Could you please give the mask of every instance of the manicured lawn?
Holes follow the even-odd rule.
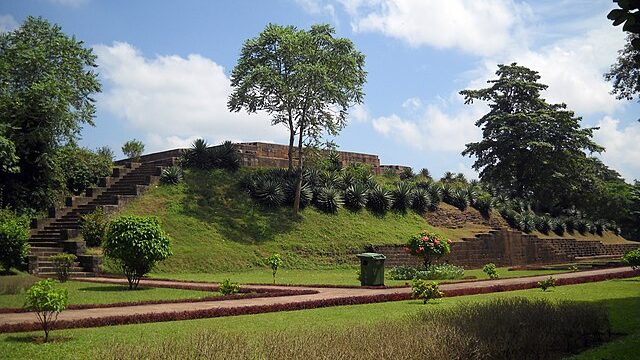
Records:
[[[116,344],[146,344],[159,347],[165,339],[180,339],[193,336],[204,330],[217,330],[250,336],[254,334],[276,331],[301,331],[315,329],[341,329],[358,324],[379,322],[385,320],[402,320],[404,316],[414,314],[427,306],[443,309],[461,302],[483,301],[490,298],[521,296],[554,300],[570,300],[602,303],[608,308],[614,332],[629,334],[601,347],[582,354],[576,359],[635,359],[640,337],[640,278],[634,278],[560,287],[548,292],[537,289],[443,299],[434,304],[424,305],[419,301],[410,301],[326,308],[310,310],[173,322],[56,331],[52,334],[59,341],[45,345],[34,344],[31,339],[40,333],[0,334],[0,354],[4,354],[9,358],[83,359],[92,357],[92,350],[107,352]]]
[[[189,290],[162,288],[142,288],[130,292],[126,286],[85,282],[75,281],[69,281],[58,286],[68,289],[69,298],[69,304],[103,304],[123,302],[132,302],[154,300],[185,299],[190,298],[198,298],[208,296],[213,296],[219,293]],[[0,295],[0,308],[19,308],[23,306],[25,297],[24,291],[14,295]],[[7,277],[0,277],[1,282]]]
[[[360,285],[356,274],[357,268],[341,268],[337,269],[310,270],[288,269],[279,269],[276,280],[278,284],[315,285]],[[263,268],[234,272],[204,273],[179,273],[175,274],[163,273],[152,274],[152,277],[185,280],[215,282],[220,282],[225,279],[229,279],[235,282],[249,284],[253,283],[266,284],[272,284],[272,274],[270,268]],[[552,274],[568,272],[564,270],[526,270],[508,271],[507,268],[498,268],[498,272],[501,278],[519,277]],[[465,276],[474,276],[478,279],[487,279],[487,275],[483,273],[481,269],[472,269],[470,270],[465,270]],[[410,280],[391,280],[387,273],[385,277],[385,285],[403,285],[410,282]]]

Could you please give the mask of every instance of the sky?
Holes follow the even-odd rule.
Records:
[[[120,146],[132,137],[144,141],[147,152],[189,146],[194,139],[202,137],[212,144],[227,140],[287,143],[286,128],[271,125],[267,114],[230,113],[225,105],[231,90],[229,76],[238,59],[243,42],[258,35],[269,22],[307,29],[313,24],[326,23],[335,26],[337,36],[349,38],[366,57],[367,79],[364,102],[351,108],[348,125],[334,140],[341,150],[378,154],[383,164],[411,165],[416,171],[426,167],[437,178],[446,171],[461,172],[473,179],[478,176],[471,168],[474,159],[460,155],[467,143],[481,140],[481,130],[474,124],[487,110],[487,104],[465,105],[459,90],[485,88],[487,80],[494,78],[497,65],[515,62],[540,72],[541,82],[550,86],[543,96],[552,103],[563,102],[581,118],[583,127],[599,127],[593,138],[607,150],[598,157],[628,180],[640,179],[640,103],[617,99],[610,93],[612,86],[602,78],[626,41],[621,28],[612,26],[606,15],[616,4],[599,0],[271,0],[213,1],[201,0],[0,0],[0,32],[15,29],[28,15],[44,17],[94,49],[103,90],[96,98],[96,127],[84,127],[80,144],[93,149],[107,144],[121,157]]]

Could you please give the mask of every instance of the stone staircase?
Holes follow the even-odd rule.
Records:
[[[97,187],[87,189],[86,194],[82,196],[67,197],[64,208],[50,209],[48,218],[32,220],[31,227],[29,263],[29,270],[32,274],[40,276],[55,276],[55,270],[49,256],[65,252],[75,254],[78,259],[71,269],[71,276],[91,276],[100,271],[101,257],[97,255],[86,255],[86,245],[84,241],[77,239],[80,233],[81,221],[82,216],[92,212],[101,207],[107,212],[113,212],[142,193],[147,188],[158,180],[163,168],[175,164],[178,158],[171,157],[163,159],[148,160],[141,163],[119,162],[119,166],[114,168],[111,176],[100,179]]]

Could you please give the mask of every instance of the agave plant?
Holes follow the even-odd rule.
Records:
[[[543,215],[536,218],[536,222],[535,226],[538,231],[544,234],[548,234],[552,229],[554,224],[553,223],[552,219],[547,215]]]
[[[517,218],[519,230],[520,230],[526,233],[530,233],[536,229],[536,214],[531,211],[525,211],[520,213]]]
[[[413,193],[411,207],[413,210],[419,214],[424,214],[427,210],[431,208],[431,199],[428,191],[422,188],[416,188]]]
[[[403,168],[399,175],[400,179],[403,180],[409,180],[414,178],[415,176],[415,175],[411,167],[405,167],[407,168]]]
[[[240,157],[239,152],[236,145],[230,141],[224,141],[221,145],[207,149],[208,153],[209,160],[212,167],[217,168],[225,169],[231,171],[235,171],[240,168]]]
[[[361,183],[355,183],[347,188],[344,193],[344,197],[345,207],[346,207],[354,211],[357,211],[365,207],[367,203],[368,187]]]
[[[384,214],[390,208],[391,202],[391,196],[387,190],[376,184],[369,192],[367,198],[367,208],[373,212],[379,214]]]
[[[494,200],[491,196],[491,195],[487,193],[482,193],[484,194],[478,195],[478,196],[473,204],[473,207],[479,211],[482,215],[488,216],[490,215]]]
[[[268,178],[264,177],[266,178],[257,179],[255,183],[255,188],[254,195],[257,200],[263,204],[272,207],[276,207],[281,205],[285,200],[285,196],[283,187],[279,179]]]
[[[344,191],[345,190],[356,183],[357,183],[357,180],[353,174],[349,172],[343,172],[339,175],[338,180],[338,185],[340,189]]]
[[[209,169],[211,166],[208,150],[209,146],[205,140],[200,138],[193,141],[191,148],[184,154],[183,161],[184,166],[189,168],[204,169]]]
[[[432,204],[438,205],[441,200],[442,202],[444,189],[443,184],[435,182],[431,182],[429,185],[428,189],[427,189],[431,198]]]
[[[564,220],[561,218],[556,218],[552,220],[552,229],[554,233],[560,236],[564,235],[564,234],[566,230],[566,226]]]
[[[426,180],[431,180],[432,178],[430,172],[427,168],[422,168],[419,173],[419,175],[423,177]]]
[[[404,212],[410,207],[412,203],[413,187],[410,183],[402,181],[397,184],[395,189],[391,191],[392,204],[392,208],[397,211]]]
[[[316,188],[321,186],[322,172],[318,169],[314,167],[310,168],[306,168],[303,173],[303,180],[309,184],[311,188]]]
[[[575,224],[575,228],[579,233],[584,235],[585,234],[590,231],[590,224],[588,220],[584,219],[580,218],[582,219],[578,219]]]
[[[329,213],[333,213],[337,212],[338,208],[343,204],[343,199],[338,189],[331,187],[324,187],[319,190],[316,200],[317,207],[321,210]]]
[[[452,196],[454,190],[455,190],[453,186],[449,183],[448,182],[444,182],[441,187],[442,195],[442,201],[448,204],[453,205],[453,201]]]
[[[477,200],[478,194],[478,187],[473,185],[469,185],[464,188],[464,191],[469,202],[469,204],[473,206]]]
[[[466,191],[462,189],[455,189],[451,191],[450,196],[450,204],[454,206],[463,211],[469,206],[469,199]]]
[[[181,181],[183,176],[182,169],[178,166],[171,166],[164,169],[163,170],[160,177],[160,183],[168,185],[173,185],[177,184]]]
[[[292,204],[294,203],[297,184],[298,179],[294,176],[288,176],[285,180],[281,180],[284,184],[283,188],[285,197],[284,201],[288,204]],[[300,191],[300,207],[303,208],[307,206],[311,202],[313,198],[313,193],[310,184],[303,180]]]
[[[511,227],[516,229],[520,229],[519,217],[519,213],[512,209],[507,207],[500,209],[500,214],[509,225]]]
[[[576,230],[577,230],[579,219],[576,218],[572,216],[569,216],[565,218],[565,226],[566,230],[568,233],[572,233]]]

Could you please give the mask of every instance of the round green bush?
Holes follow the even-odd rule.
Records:
[[[12,267],[23,268],[29,249],[28,241],[29,237],[27,218],[17,216],[12,212],[8,210],[0,210],[0,263],[5,271],[9,271]]]
[[[640,269],[640,249],[636,249],[626,253],[623,257],[623,261],[633,268],[634,269]]]
[[[114,260],[120,265],[128,280],[130,289],[135,289],[144,275],[151,271],[157,262],[164,260],[172,255],[170,239],[161,228],[159,220],[155,217],[127,216],[122,216],[111,221],[104,244],[105,255]]]

